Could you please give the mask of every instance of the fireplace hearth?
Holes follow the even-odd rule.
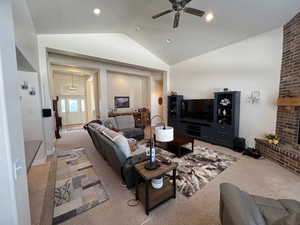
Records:
[[[300,13],[298,13],[291,21],[284,26],[283,49],[282,63],[281,72],[279,92],[278,107],[277,116],[276,133],[281,139],[279,145],[269,144],[267,141],[258,139],[256,141],[256,148],[260,151],[262,155],[274,161],[280,165],[300,175],[300,65]]]

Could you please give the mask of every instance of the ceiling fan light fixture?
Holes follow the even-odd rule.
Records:
[[[68,89],[70,91],[76,91],[77,89],[77,87],[71,86],[69,86]]]
[[[210,13],[207,13],[205,18],[206,20],[206,22],[211,22],[214,18],[214,14],[212,12],[208,12]]]

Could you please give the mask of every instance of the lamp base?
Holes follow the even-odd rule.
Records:
[[[154,170],[160,167],[160,165],[155,161],[151,163],[149,162],[146,164],[145,164],[144,168],[148,170]]]

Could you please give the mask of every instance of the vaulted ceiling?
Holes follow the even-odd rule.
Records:
[[[171,6],[168,0],[54,0],[27,0],[37,32],[41,34],[97,33],[124,33],[164,61],[169,64],[174,64],[181,61],[245,39],[283,25],[298,12],[300,11],[300,0],[192,0],[188,6],[215,13],[215,19],[210,23],[205,22],[205,18],[199,18],[192,15],[184,14],[181,19],[179,29],[173,29],[172,26],[174,14],[170,14],[153,21],[151,16],[169,8]],[[101,16],[96,16],[92,13],[94,8],[101,8]],[[170,44],[166,43],[166,39],[173,40]],[[142,28],[138,32],[136,27]]]

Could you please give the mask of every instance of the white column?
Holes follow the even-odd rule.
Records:
[[[48,68],[48,63],[46,47],[40,45],[40,42],[38,47],[39,51],[39,56],[40,74],[42,101],[42,108],[48,108],[52,109],[52,99],[51,92],[52,94],[51,85],[52,85],[51,72]],[[46,151],[44,155],[51,154],[52,154],[54,149],[55,133],[55,124],[54,115],[52,115],[52,117],[43,118],[43,124],[44,132],[45,140],[44,138],[45,146],[45,151]]]
[[[0,28],[1,32],[0,39],[0,150],[0,205],[1,211],[0,224],[19,225],[31,225],[30,216],[28,195],[26,167],[25,163],[24,144],[23,132],[21,114],[21,105],[19,93],[19,77],[17,73],[17,68],[15,46],[14,29],[11,0],[0,0]],[[20,168],[19,173],[15,174],[15,166],[17,163]]]
[[[106,68],[101,68],[100,73],[100,93],[100,112],[101,120],[104,120],[108,118],[108,74]]]

